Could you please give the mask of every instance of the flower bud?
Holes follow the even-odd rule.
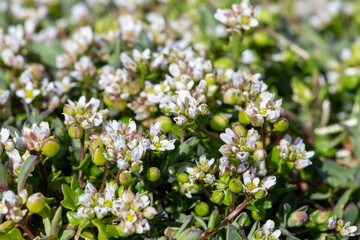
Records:
[[[76,112],[74,112],[74,108],[70,105],[69,104],[65,104],[63,110],[64,113],[68,115],[72,115]]]
[[[155,119],[155,122],[159,122],[161,123],[161,127],[164,131],[166,133],[170,132],[170,131],[172,127],[173,122],[172,119],[167,116],[163,115],[164,116],[160,116]]]
[[[251,123],[251,119],[249,118],[244,110],[241,110],[239,113],[238,118],[240,122],[241,123],[245,125],[247,125]]]
[[[331,217],[327,220],[327,224],[329,229],[334,229],[336,226],[336,218],[332,216],[333,217]]]
[[[211,85],[215,85],[216,81],[216,79],[215,74],[211,73],[208,73],[206,74],[204,80],[205,78],[206,84],[207,86]]]
[[[224,94],[223,98],[223,102],[227,104],[233,105],[237,103],[238,97],[238,96],[235,90],[233,89],[228,89]]]
[[[101,149],[103,146],[103,145],[102,141],[100,137],[97,136],[93,138],[90,140],[89,149],[92,151],[90,152],[94,152],[96,148],[100,147]]]
[[[289,126],[289,123],[287,119],[282,117],[283,118],[281,118],[277,121],[274,123],[274,127],[276,131],[281,132],[283,132],[287,130]]]
[[[27,201],[26,205],[29,211],[33,213],[38,213],[42,211],[46,204],[44,196],[40,193],[33,193],[27,200]]]
[[[74,139],[80,139],[83,135],[84,134],[84,130],[77,124],[72,124],[74,125],[71,125],[68,131],[69,136]]]
[[[125,171],[127,172],[123,172],[120,174],[120,178],[119,179],[121,184],[126,186],[131,184],[132,182],[132,176],[131,172]]]
[[[189,182],[189,178],[187,174],[185,173],[178,173],[176,178],[178,182],[183,183]]]
[[[209,108],[207,104],[201,104],[198,109],[199,109],[201,115],[208,115],[210,113]]]
[[[122,201],[127,204],[131,203],[135,198],[135,196],[132,192],[128,190],[124,190],[124,191],[121,197],[122,197]]]
[[[239,179],[235,178],[236,179],[231,179],[229,184],[229,188],[231,192],[236,193],[237,193],[241,192],[243,188],[242,183]]]
[[[237,123],[232,127],[232,129],[237,136],[240,137],[245,136],[247,132],[246,130],[241,124]]]
[[[265,160],[265,159],[267,155],[265,150],[263,149],[256,149],[253,154],[253,157],[254,161],[258,162],[261,161]]]
[[[338,226],[343,227],[344,226],[344,222],[343,219],[339,219],[337,222]]]
[[[148,180],[153,182],[156,181],[160,178],[161,174],[159,169],[155,167],[152,167],[148,169],[147,174],[147,178]]]
[[[265,189],[261,189],[261,188],[254,194],[255,198],[260,199],[266,196],[267,195],[267,191]]]
[[[49,138],[43,143],[42,152],[48,157],[53,157],[57,155],[59,153],[60,149],[60,145],[57,140],[56,140],[53,138]]]
[[[21,200],[21,204],[19,204],[20,206],[25,205],[26,202],[28,197],[28,193],[26,189],[23,190],[18,193],[18,195]]]
[[[256,127],[258,127],[262,126],[264,122],[264,118],[259,114],[255,114],[255,115],[251,117],[251,124]]]
[[[154,207],[149,206],[147,207],[143,210],[143,216],[148,219],[153,219],[154,217],[157,213],[157,212]]]
[[[213,202],[218,204],[221,203],[225,195],[223,191],[214,191],[212,194],[212,200]]]
[[[216,130],[217,131],[224,131],[227,126],[229,122],[229,118],[223,113],[217,113],[211,118],[209,123],[212,129]]]
[[[210,210],[210,207],[208,203],[204,202],[199,202],[195,207],[195,213],[199,216],[203,217],[208,215]]]
[[[107,161],[104,155],[104,151],[103,148],[99,147],[97,147],[93,153],[92,158],[93,163],[98,166],[102,166],[105,165]]]
[[[135,172],[140,172],[142,168],[141,169],[142,165],[138,162],[132,162],[131,166],[131,170]]]
[[[12,139],[8,139],[5,143],[4,145],[6,153],[7,152],[12,152],[15,148],[15,144],[13,140]]]
[[[300,211],[296,210],[298,211],[293,212],[290,216],[288,220],[288,226],[291,227],[299,227],[303,225],[304,225],[304,223],[308,221],[308,216],[306,212],[304,211]]]

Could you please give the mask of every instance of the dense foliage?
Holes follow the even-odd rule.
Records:
[[[290,0],[276,1],[154,0],[3,0],[0,6],[0,239],[145,239],[264,239],[346,239],[356,235],[359,222],[360,144],[360,42],[358,38],[360,3],[355,1],[330,1]]]

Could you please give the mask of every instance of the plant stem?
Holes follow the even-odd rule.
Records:
[[[29,228],[24,225],[22,221],[21,220],[18,224],[17,222],[17,226],[19,226],[26,234],[30,239],[34,239],[35,237],[32,233]]]
[[[119,169],[115,177],[115,183],[118,183],[119,182],[119,178],[122,171]]]
[[[230,211],[233,212],[235,208],[235,194],[236,193],[232,192],[232,202]]]
[[[198,129],[209,137],[210,140],[218,142],[222,142],[221,138],[215,134],[211,132],[204,127],[203,126],[199,126],[199,128]]]
[[[99,190],[100,195],[103,191],[105,187],[107,176],[108,178],[108,172],[105,170],[101,186]]]
[[[80,140],[81,147],[80,150],[80,166],[81,164],[84,159],[85,153],[85,133],[84,133]],[[79,171],[79,175],[78,180],[80,187],[83,187],[83,173],[81,169]]]
[[[252,196],[249,196],[243,203],[238,206],[237,206],[235,210],[230,213],[232,214],[229,215],[221,222],[219,227],[218,227],[214,230],[210,232],[208,230],[203,232],[200,237],[199,240],[210,239],[211,236],[215,234],[218,230],[224,226],[229,222],[232,222],[241,212],[246,206],[250,204],[250,200],[252,199]]]
[[[47,197],[49,193],[48,184],[47,175],[46,173],[45,164],[43,160],[43,158],[41,154],[42,153],[38,153],[38,157],[40,162],[40,172],[42,176],[43,180],[44,187],[45,189],[45,193]]]
[[[180,142],[183,143],[184,141],[185,136],[185,132],[183,129],[181,132]]]

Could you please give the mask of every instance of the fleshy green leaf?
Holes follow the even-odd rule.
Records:
[[[51,234],[57,237],[62,226],[62,207],[60,206],[55,213],[55,214],[52,220],[51,227]]]
[[[27,179],[29,175],[32,171],[37,161],[37,156],[31,156],[27,158],[22,165],[21,168],[18,179],[17,188],[18,192],[20,192],[24,187]]]
[[[97,228],[99,232],[99,240],[100,238],[105,239],[109,239],[113,237],[118,237],[119,235],[116,229],[113,225],[105,225],[102,221],[101,219],[95,219],[91,221]]]
[[[335,214],[338,218],[342,218],[344,213],[344,209],[347,202],[348,202],[353,191],[353,189],[348,189],[341,197],[338,201],[336,205],[335,206],[334,210]]]
[[[23,239],[22,234],[18,228],[12,228],[11,230],[5,233],[0,232],[0,239],[3,240],[24,240],[24,237]]]
[[[60,240],[67,240],[72,238],[75,234],[75,230],[64,230],[62,234],[61,235]]]
[[[69,185],[63,184],[61,188],[64,196],[64,200],[61,201],[61,205],[66,208],[74,211],[75,210],[77,209],[77,204],[78,202],[77,197],[75,191],[68,186]]]
[[[238,231],[235,226],[231,225],[229,225],[227,229],[226,240],[243,240],[243,236],[242,238],[241,236],[238,232]]]

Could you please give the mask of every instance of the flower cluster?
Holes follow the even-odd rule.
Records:
[[[336,217],[332,216],[327,220],[328,228],[331,229],[335,229],[342,237],[346,237],[355,236],[356,230],[357,232],[357,227],[355,226],[349,226],[351,225],[350,221],[344,223],[344,220],[340,219],[336,220]]]
[[[27,209],[23,209],[26,203],[28,196],[28,194],[26,190],[21,191],[17,196],[13,191],[9,190],[3,192],[3,196],[0,205],[0,215],[5,215],[7,219],[11,219],[12,221],[16,223],[20,222],[27,213],[28,211]]]
[[[117,184],[113,183],[107,183],[106,187],[103,194],[99,193],[93,186],[92,184],[88,183],[85,188],[84,194],[79,196],[78,200],[81,205],[77,211],[78,215],[90,219],[97,218],[101,219],[107,217],[111,214],[119,218],[118,226],[125,235],[131,235],[135,233],[141,234],[150,230],[150,226],[148,220],[153,218],[157,213],[154,207],[150,206],[150,200],[147,193],[136,193],[136,195],[132,192],[128,190],[124,190],[119,197],[116,197],[117,193]]]
[[[233,4],[231,9],[217,9],[216,13],[215,13],[214,17],[223,24],[229,27],[229,28],[233,28],[241,30],[247,30],[258,25],[258,21],[253,17],[253,11],[252,7],[249,2],[249,0],[243,0],[241,4]]]
[[[310,158],[314,156],[314,151],[309,151],[308,153],[305,149],[305,144],[304,144],[302,139],[298,137],[298,139],[297,137],[293,143],[290,135],[286,135],[280,142],[279,146],[278,147],[280,150],[280,155],[279,153],[280,158],[285,160],[287,161],[294,162],[296,170],[297,169],[302,169],[312,164],[310,160]]]
[[[265,224],[260,228],[262,229],[257,230],[252,237],[249,238],[249,240],[278,240],[281,235],[281,230],[279,229],[275,230],[274,231],[275,225],[274,221],[270,220],[267,220]]]

